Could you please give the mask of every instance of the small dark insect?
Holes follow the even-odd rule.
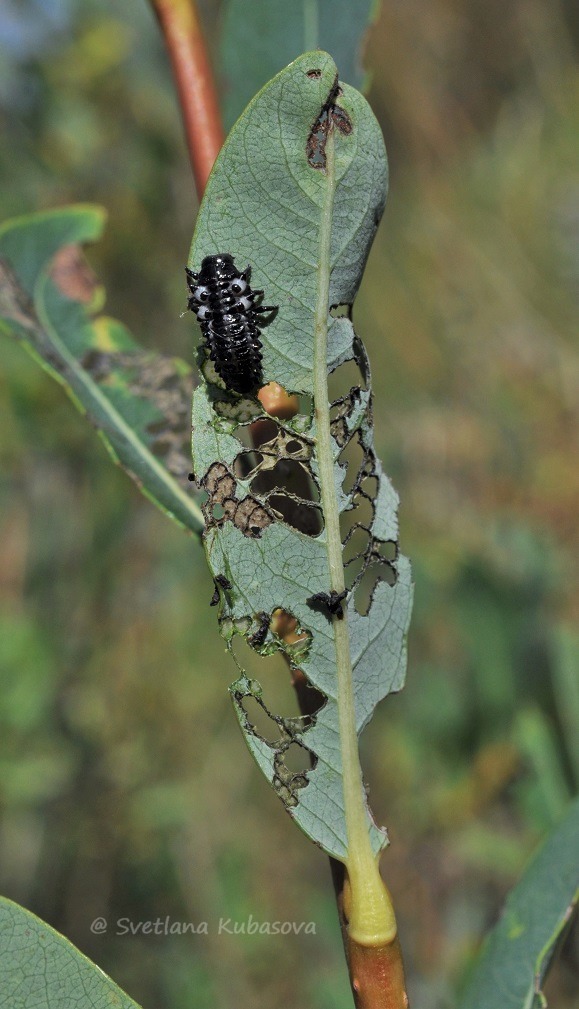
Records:
[[[306,600],[311,609],[324,613],[329,619],[334,616],[341,620],[344,616],[344,610],[342,604],[348,595],[346,589],[339,593],[333,590],[329,593],[321,592],[313,595]]]
[[[226,591],[231,590],[232,586],[229,580],[224,576],[219,574],[214,578],[215,588],[210,602],[210,606],[214,606],[219,603],[220,595],[219,589]]]
[[[264,643],[268,632],[271,620],[270,614],[264,611],[261,611],[256,614],[256,619],[259,620],[259,627],[255,633],[248,637],[248,642],[252,647],[257,648],[261,647]]]
[[[249,264],[242,273],[235,267],[233,258],[228,252],[204,257],[198,274],[186,268],[188,288],[192,295],[188,300],[188,308],[196,314],[211,358],[218,373],[230,390],[242,394],[253,393],[262,383],[262,345],[260,339],[260,329],[272,321],[278,310],[277,306],[265,306],[261,304],[264,292],[260,290],[252,291],[250,284],[251,268]],[[270,319],[259,318],[269,313]]]

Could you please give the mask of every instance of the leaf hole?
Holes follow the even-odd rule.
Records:
[[[326,144],[329,131],[334,127],[344,136],[351,134],[353,127],[351,119],[346,111],[335,104],[337,96],[342,93],[337,76],[327,98],[311,128],[306,143],[306,153],[308,162],[311,168],[325,172],[326,166]]]
[[[292,424],[295,430],[296,423],[300,422],[300,416],[305,423],[309,426],[313,412],[313,396],[303,393],[298,395],[299,409],[299,415],[293,419]]]
[[[394,586],[396,579],[396,572],[393,566],[385,561],[370,563],[369,564],[357,585],[354,592],[354,601],[356,609],[360,615],[364,616],[368,614],[371,608],[372,601],[377,585],[381,582],[385,582],[390,586]]]
[[[358,553],[350,558],[345,567],[344,577],[347,590],[350,592],[355,588],[360,581],[365,571],[367,560],[364,553]]]
[[[274,490],[282,490],[300,497],[304,497],[306,493],[310,492],[314,502],[319,502],[319,491],[316,485],[310,482],[308,469],[298,462],[290,459],[281,459],[271,468],[261,468],[251,483],[251,489],[254,494],[266,495]]]
[[[271,633],[272,621],[268,625],[269,634],[264,644],[263,651],[256,650],[250,643],[249,638],[260,628],[260,615],[256,614],[252,618],[247,620],[244,632],[235,634],[230,645],[237,666],[247,671],[247,675],[261,685],[262,691],[260,699],[265,706],[268,712],[283,712],[283,716],[274,716],[279,718],[300,719],[300,712],[281,644]],[[309,725],[307,719],[304,724]]]
[[[343,558],[344,566],[349,566],[358,558],[364,558],[369,554],[372,544],[372,539],[368,528],[356,523],[350,527],[344,541]]]
[[[243,713],[246,731],[268,745],[273,751],[273,787],[287,806],[296,806],[299,800],[299,791],[308,784],[307,772],[317,763],[317,758],[301,741],[301,737],[311,723],[309,718],[283,718],[271,713],[260,694],[239,693],[234,695],[237,704]],[[259,688],[259,684],[254,684],[253,689]]]
[[[320,508],[303,501],[297,501],[288,495],[272,494],[268,498],[268,504],[274,509],[287,524],[306,535],[314,537],[319,535],[323,528],[322,512]]]
[[[328,131],[330,126],[330,121],[327,108],[324,107],[315,121],[310,131],[306,145],[306,152],[308,163],[313,169],[325,171],[326,165],[326,155],[325,151]]]
[[[297,441],[292,439],[293,440],[288,441],[286,445],[286,451],[291,455],[296,454],[300,452],[302,448],[301,443]]]
[[[369,534],[370,529],[374,518],[374,507],[373,502],[365,497],[360,497],[355,499],[355,506],[341,514],[340,519],[340,527],[343,546],[347,546],[356,529],[363,529]]]
[[[309,461],[313,449],[309,442],[293,436],[277,425],[273,425],[270,440],[260,442],[259,451],[243,451],[236,458],[234,466],[236,477],[250,480],[251,501],[262,503],[267,514],[273,519],[273,509],[278,518],[306,535],[318,536],[324,526],[319,505],[319,488],[313,478]],[[290,448],[295,458],[290,457]]]
[[[239,441],[242,446],[249,450],[253,450],[255,447],[252,435],[251,425],[243,424],[239,424],[233,432],[233,436]]]
[[[312,760],[309,749],[293,741],[283,753],[283,762],[287,770],[292,774],[302,774],[312,769]]]
[[[275,747],[280,741],[280,725],[270,713],[266,706],[258,701],[256,697],[252,696],[242,698],[241,704],[249,723],[251,731],[257,736],[270,744]]]
[[[272,632],[280,642],[280,646],[292,663],[299,663],[308,655],[312,637],[311,632],[302,628],[299,624],[295,616],[282,608],[276,608],[272,614],[271,627]]]
[[[328,380],[328,386],[330,402],[337,405],[345,399],[345,407],[351,409],[360,390],[366,388],[365,378],[358,363],[351,358],[341,364],[332,371]]]
[[[226,513],[224,506],[220,503],[216,503],[211,507],[211,512],[214,522],[218,522],[222,521]]]
[[[380,544],[379,549],[379,554],[384,560],[390,564],[392,564],[398,559],[399,553],[399,546],[395,541],[389,540]]]
[[[251,451],[238,454],[234,462],[233,469],[235,476],[241,479],[246,479],[254,472],[258,470],[263,461],[263,457],[259,452]]]
[[[364,468],[368,460],[367,452],[363,448],[358,437],[350,439],[340,454],[338,460],[340,465],[344,466],[346,470],[342,486],[345,493],[348,494],[358,486],[364,474]]]
[[[371,475],[365,476],[360,485],[359,493],[365,497],[375,501],[379,488],[378,476],[373,473]]]
[[[364,523],[362,516],[358,520],[358,508],[354,512],[346,512],[342,517],[341,528],[343,532],[343,559],[347,589],[352,590],[361,580],[368,566],[372,552],[372,537],[370,531],[371,518]]]
[[[330,316],[333,318],[340,318],[344,317],[350,319],[352,315],[352,305],[348,303],[339,303],[330,307]]]
[[[241,668],[247,670],[247,674],[260,684],[267,683],[260,697],[260,702],[269,711],[283,711],[289,713],[285,718],[293,719],[301,728],[306,729],[315,721],[315,716],[327,703],[327,697],[312,686],[300,666],[309,652],[312,636],[310,631],[301,627],[293,614],[278,606],[271,613],[271,620],[265,612],[254,614],[253,619],[246,618],[243,628],[238,624],[238,633],[230,643],[237,665]],[[265,629],[264,645],[253,646],[251,640],[256,633],[261,637]],[[290,665],[290,676],[288,676],[288,660]],[[269,716],[280,721],[279,716]]]
[[[309,715],[314,723],[315,717],[323,708],[327,703],[327,697],[315,688],[312,685],[301,669],[295,667],[292,671],[292,681],[293,687],[299,699],[300,711],[305,715]]]

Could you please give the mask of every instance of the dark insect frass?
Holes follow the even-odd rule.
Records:
[[[347,589],[339,593],[332,589],[330,593],[320,592],[309,597],[306,601],[309,607],[314,610],[321,612],[329,619],[335,616],[340,620],[344,618],[344,611],[343,604],[347,597]]]
[[[256,649],[261,647],[265,642],[270,625],[271,619],[271,615],[265,611],[261,611],[255,615],[259,625],[255,633],[254,633],[247,638],[249,644]]]
[[[263,290],[252,291],[250,284],[251,268],[249,264],[242,273],[235,267],[233,258],[228,252],[204,257],[198,274],[186,268],[187,281],[191,296],[188,300],[188,308],[196,314],[211,359],[218,373],[230,390],[243,394],[255,392],[262,384],[262,345],[260,339],[260,329],[271,321],[278,309],[273,306],[262,306]]]
[[[225,593],[229,592],[233,587],[231,583],[224,575],[219,574],[215,576],[214,581],[215,586],[213,595],[210,601],[210,606],[214,606],[218,605],[220,598],[220,588]]]

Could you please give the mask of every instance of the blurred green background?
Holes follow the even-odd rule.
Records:
[[[382,866],[397,905],[413,1003],[423,1009],[450,1008],[481,938],[540,837],[557,821],[579,779],[578,579],[577,550],[579,359],[577,341],[579,241],[579,14],[571,1],[385,0],[365,55],[373,74],[369,98],[383,127],[391,163],[391,194],[356,307],[356,322],[374,365],[377,448],[401,496],[402,547],[413,559],[416,591],[407,688],[384,703],[363,737],[364,765],[376,818],[388,824],[392,844]],[[61,391],[16,345],[2,341],[0,376],[0,889],[63,931],[147,1009],[306,1006],[319,1009],[351,1005],[326,858],[295,829],[246,752],[226,691],[236,672],[217,633],[203,551],[141,497]],[[191,318],[179,318],[185,302],[183,271],[197,207],[162,40],[145,0],[11,0],[0,7],[0,217],[80,201],[98,201],[111,215],[105,241],[88,256],[108,292],[107,311],[129,325],[142,344],[192,359]],[[247,919],[316,921],[315,937],[217,936],[218,918]],[[570,935],[547,987],[553,1008],[577,1007],[579,953],[576,933]],[[116,936],[116,919],[209,922],[209,936]],[[254,658],[247,647],[242,656],[284,714],[295,709],[284,666]],[[207,3],[207,30],[216,47],[220,8]],[[100,914],[110,922],[106,935],[92,935],[89,923]]]

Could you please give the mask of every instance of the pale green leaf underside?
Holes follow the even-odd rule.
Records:
[[[460,1009],[537,1009],[547,1004],[540,990],[557,942],[579,898],[579,800],[575,800],[560,826],[551,833],[508,898],[499,922],[487,938],[467,989],[460,1001]]]
[[[262,650],[283,649],[327,699],[310,727],[299,719],[279,720],[279,740],[264,739],[253,728],[244,711],[244,697],[263,699],[260,685],[243,676],[231,687],[240,723],[257,762],[302,829],[328,853],[344,859],[347,849],[338,714],[334,625],[327,615],[307,602],[314,594],[327,592],[331,584],[325,531],[309,535],[276,517],[271,508],[260,534],[250,535],[238,515],[252,502],[268,507],[268,496],[255,491],[252,474],[241,476],[236,461],[243,451],[235,430],[260,414],[256,402],[241,401],[203,383],[193,394],[194,466],[197,478],[209,488],[215,473],[234,483],[233,515],[223,521],[208,500],[205,544],[211,569],[220,582],[222,629],[226,636],[237,630],[249,637],[255,634],[261,613],[272,614],[278,606],[291,614],[310,639],[305,654],[294,655],[270,630]],[[318,52],[302,55],[259,93],[233,129],[212,173],[200,212],[189,263],[197,271],[204,255],[231,252],[238,266],[252,265],[252,285],[265,291],[264,303],[280,306],[275,320],[263,330],[264,382],[275,380],[290,391],[311,395],[314,334],[320,263],[320,227],[330,178],[307,162],[306,145],[311,129],[334,86],[337,69],[328,54]],[[328,271],[331,304],[353,302],[385,200],[387,168],[381,132],[364,97],[345,85],[338,102],[353,124],[350,136],[335,131],[336,181]],[[410,564],[393,549],[391,568],[394,584],[378,581],[369,613],[358,612],[352,592],[347,611],[354,676],[355,714],[358,731],[368,722],[380,698],[403,685],[406,661],[405,640],[411,604]],[[338,462],[345,440],[359,439],[372,470],[372,496],[376,498],[371,526],[372,545],[397,543],[397,497],[373,451],[369,392],[361,387],[350,397],[348,384],[341,442],[332,440],[334,484],[342,514],[360,505],[358,489],[345,489],[346,468]],[[274,460],[284,437],[300,449],[304,470],[319,483],[315,418],[307,404],[303,412],[287,423],[270,450]],[[368,366],[348,318],[329,318],[328,368],[356,357],[363,373]],[[289,740],[315,755],[315,768],[293,778],[282,758]],[[368,814],[368,827],[375,852],[387,842]]]
[[[4,898],[0,898],[0,1005],[9,1009],[111,1009],[139,1009],[138,1005],[131,999],[98,967],[76,949],[68,940],[25,909]]]
[[[182,362],[141,350],[121,322],[105,317],[91,318],[84,305],[63,295],[53,281],[50,273],[54,255],[64,248],[98,240],[102,231],[105,216],[100,208],[81,205],[36,214],[6,222],[0,230],[0,330],[20,340],[49,373],[63,384],[80,410],[86,413],[101,435],[113,458],[125,468],[145,494],[184,528],[199,534],[203,526],[202,515],[187,484],[188,456],[187,442],[188,406],[192,386],[191,369]]]
[[[231,251],[239,266],[252,263],[252,287],[265,290],[265,303],[285,307],[263,333],[265,379],[278,381],[290,390],[312,391],[313,338],[321,209],[325,195],[327,176],[307,164],[305,151],[308,134],[335,81],[336,66],[326,53],[312,53],[298,59],[257,95],[231,132],[212,173],[199,214],[189,265],[199,267],[202,258],[217,251]],[[354,123],[353,133],[337,146],[338,193],[335,202],[332,250],[330,304],[352,303],[386,197],[387,168],[381,131],[366,100],[346,84],[339,104],[350,113]],[[306,70],[320,70],[320,79],[309,78]]]
[[[249,4],[244,0],[230,0],[226,9],[221,37],[220,58],[224,118],[226,126],[230,128],[254,94],[275,74],[304,50],[322,49],[331,53],[340,70],[341,79],[356,88],[363,89],[365,76],[361,63],[361,54],[365,37],[378,9],[377,0],[295,0],[289,5],[286,0],[258,0]]]

